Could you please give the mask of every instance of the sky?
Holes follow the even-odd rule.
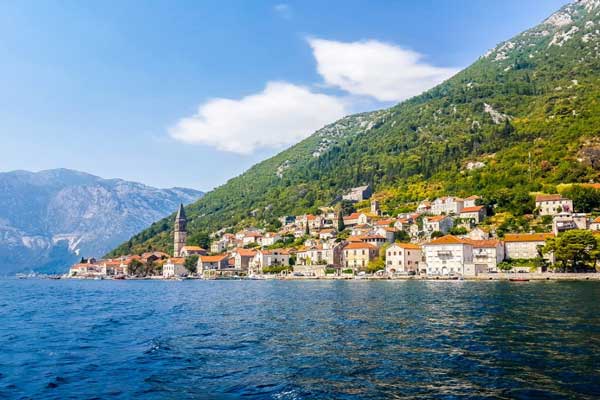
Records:
[[[151,1],[106,0],[101,2],[29,0],[7,0],[0,3],[0,171],[70,168],[109,178],[121,178],[160,187],[189,187],[207,191],[306,137],[324,125],[351,113],[387,107],[435,86],[469,64],[498,43],[538,23],[566,3],[562,0],[511,0],[327,1]]]

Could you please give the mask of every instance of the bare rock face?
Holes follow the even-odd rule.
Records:
[[[120,243],[127,240],[130,236],[154,222],[174,212],[180,203],[190,203],[202,197],[202,192],[184,188],[159,189],[136,183],[115,179],[109,180],[75,171],[61,169],[34,173],[23,171],[0,173],[0,275],[11,274],[15,272],[33,270],[47,272],[61,272],[66,270],[68,265],[82,256],[101,256]]]
[[[586,165],[590,166],[595,169],[600,169],[600,138],[595,138],[584,142],[578,154],[578,160]]]

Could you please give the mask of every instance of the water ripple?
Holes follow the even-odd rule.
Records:
[[[527,399],[538,398],[600,398],[600,285],[594,282],[534,283],[516,286],[506,282],[284,282],[280,281],[140,282],[0,280],[0,398],[71,399],[89,398],[192,399],[333,399],[429,398],[440,399],[471,398]]]

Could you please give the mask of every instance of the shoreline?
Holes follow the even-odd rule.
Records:
[[[348,281],[514,281],[518,282],[537,281],[600,281],[600,273],[495,273],[491,274],[482,274],[475,276],[462,277],[432,276],[399,276],[395,277],[381,276],[330,276],[270,276],[266,275],[258,277],[227,277],[207,279],[196,277],[174,278],[152,277],[134,277],[123,279],[115,279],[111,277],[104,277],[100,278],[92,277],[50,277],[24,278],[27,279],[74,280],[100,280],[121,281],[125,280],[132,281],[181,281],[196,280],[200,281],[223,280],[253,280],[268,281],[272,280],[293,281],[313,281],[320,280],[335,281],[339,280]]]

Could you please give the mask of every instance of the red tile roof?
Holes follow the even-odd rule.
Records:
[[[344,247],[344,250],[349,249],[377,249],[377,247],[371,244],[362,242],[352,242],[354,243],[350,243]]]
[[[505,242],[542,242],[549,238],[555,237],[553,233],[534,233],[532,234],[526,233],[522,234],[507,234],[503,237]]]
[[[559,194],[551,194],[549,195],[536,195],[535,201],[537,202],[548,201],[559,201],[563,199],[561,195]]]
[[[478,206],[466,207],[460,212],[463,213],[478,212],[483,209],[483,206]]]
[[[417,245],[417,244],[401,242],[397,242],[392,245],[393,246],[397,246],[402,248],[407,249],[421,250],[421,246]]]
[[[440,237],[433,240],[425,244],[428,245],[437,245],[456,244],[470,244],[470,242],[464,239],[461,239],[455,236],[451,235],[445,235],[447,236]]]

